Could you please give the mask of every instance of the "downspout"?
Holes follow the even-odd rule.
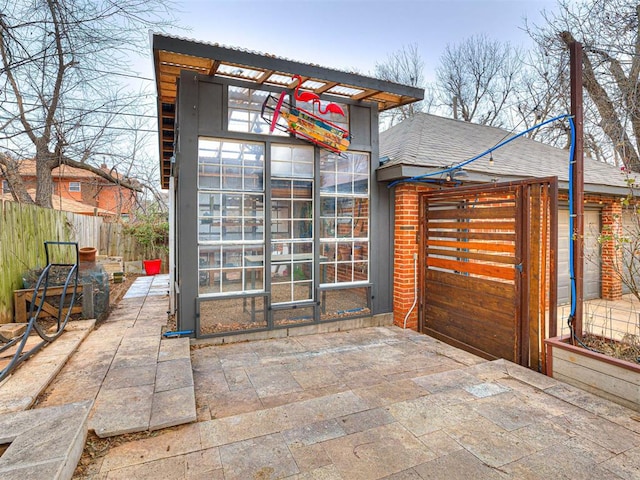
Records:
[[[418,254],[414,252],[413,256],[414,262],[414,300],[412,305],[406,315],[404,319],[404,322],[403,329],[406,329],[407,322],[408,318],[417,304],[417,264]]]

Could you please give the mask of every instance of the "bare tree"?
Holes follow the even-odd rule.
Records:
[[[128,55],[147,47],[149,27],[161,28],[167,24],[170,14],[165,0],[125,0],[97,2],[90,0],[0,0],[0,148],[8,153],[0,156],[0,164],[15,196],[23,202],[30,199],[19,177],[11,174],[22,159],[32,158],[36,160],[37,187],[35,201],[38,205],[50,207],[53,190],[52,170],[62,164],[89,170],[98,175],[137,191],[141,185],[122,178],[116,178],[96,166],[104,156],[118,160],[114,146],[123,144],[123,134],[132,132],[120,122],[123,115],[137,115],[144,100],[138,93],[128,93],[117,75],[127,75],[130,71]]]
[[[425,88],[424,69],[424,63],[418,52],[418,48],[416,44],[412,44],[403,47],[399,50],[390,54],[384,62],[375,64],[373,75],[378,78],[384,80],[420,88]],[[409,118],[419,112],[424,111],[424,101],[419,101],[393,109],[384,114],[390,126],[403,120]]]
[[[612,163],[619,163],[634,171],[640,171],[640,5],[624,0],[591,0],[583,2],[574,2],[567,0],[559,0],[558,13],[544,13],[545,25],[528,27],[532,37],[552,55],[561,55],[574,40],[583,44],[583,84],[588,97],[585,107],[585,128],[587,140],[592,143],[591,150],[594,155],[608,159]]]
[[[503,108],[503,113],[506,126],[523,130],[527,130],[536,125],[555,116],[566,113],[569,108],[569,96],[564,94],[568,89],[569,81],[568,56],[551,57],[540,48],[535,48],[523,55],[522,65],[516,88],[512,91],[510,103]],[[566,146],[568,124],[561,122],[554,122],[532,130],[526,135],[530,138],[561,148]]]
[[[441,103],[449,106],[454,118],[458,117],[465,121],[489,125],[502,126],[506,121],[504,110],[507,102],[511,100],[517,87],[522,64],[519,58],[520,53],[508,43],[491,40],[485,35],[471,37],[456,45],[448,45],[440,58],[440,63],[436,70],[438,95]]]

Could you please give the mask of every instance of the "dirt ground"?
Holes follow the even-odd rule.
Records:
[[[124,278],[124,281],[121,283],[116,283],[110,282],[109,287],[109,303],[110,309],[117,305],[130,287],[133,283],[140,275],[127,274]]]
[[[600,337],[593,335],[585,335],[583,342],[587,347],[592,349],[597,352],[619,359],[628,361],[634,363],[640,363],[640,337],[633,335],[627,335],[620,341],[613,340]]]

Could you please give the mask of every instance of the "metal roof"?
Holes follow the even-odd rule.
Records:
[[[425,94],[422,89],[394,83],[360,75],[295,61],[271,55],[165,35],[153,34],[152,43],[155,76],[158,99],[158,125],[160,137],[160,151],[161,183],[163,188],[168,188],[171,158],[173,154],[177,85],[176,81],[181,71],[185,70],[208,76],[220,76],[284,88],[293,88],[296,83],[292,75],[300,75],[303,79],[303,89],[320,94],[327,94],[352,100],[377,103],[379,110],[383,111],[421,100]]]

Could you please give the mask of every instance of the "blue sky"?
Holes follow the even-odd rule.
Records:
[[[425,63],[425,78],[433,81],[433,72],[446,45],[458,43],[474,34],[486,34],[491,38],[526,47],[532,43],[522,28],[525,16],[535,23],[541,23],[540,10],[554,10],[556,1],[548,0],[415,0],[411,1],[331,0],[264,0],[260,1],[240,0],[190,0],[176,3],[178,24],[190,30],[173,30],[172,34],[204,41],[261,52],[338,69],[353,70],[366,74],[372,71],[376,62],[383,62],[388,55],[408,44],[416,44]]]

